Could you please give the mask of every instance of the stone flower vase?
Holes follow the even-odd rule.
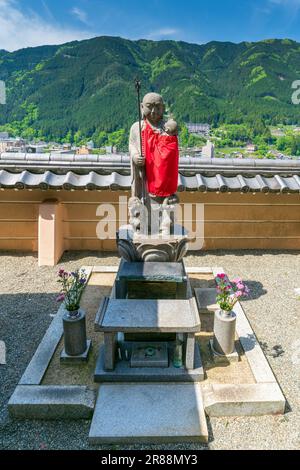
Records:
[[[70,356],[79,356],[85,352],[87,348],[86,327],[86,319],[84,310],[80,308],[76,311],[69,311],[65,308],[63,315],[63,323],[64,339],[65,353]]]
[[[225,311],[220,309],[215,311],[214,320],[214,328],[213,347],[216,352],[221,355],[228,355],[233,353],[235,348],[235,341],[236,319],[236,314],[232,311]]]

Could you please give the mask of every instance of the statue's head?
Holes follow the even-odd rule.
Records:
[[[165,108],[162,96],[156,93],[149,93],[144,96],[141,107],[143,115],[150,123],[156,125],[162,120]]]

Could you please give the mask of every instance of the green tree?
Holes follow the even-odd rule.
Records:
[[[179,142],[181,147],[188,147],[189,139],[189,132],[186,126],[184,125],[182,125],[180,129],[179,136]]]

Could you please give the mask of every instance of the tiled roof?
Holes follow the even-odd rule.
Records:
[[[23,189],[27,188],[52,189],[85,189],[92,190],[96,189],[129,190],[131,181],[129,156],[120,155],[108,155],[104,156],[88,155],[31,154],[7,153],[0,155],[0,187]],[[223,159],[207,159],[185,156],[180,159],[178,190],[181,191],[260,192],[300,193],[300,161],[294,160],[283,161],[279,160],[245,160]]]

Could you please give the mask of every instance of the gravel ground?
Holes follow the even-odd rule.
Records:
[[[185,261],[187,266],[222,266],[230,276],[241,276],[251,289],[251,296],[247,301],[243,302],[243,306],[263,349],[288,401],[288,410],[284,416],[245,417],[231,418],[213,418],[208,421],[210,437],[208,446],[192,444],[151,446],[106,446],[105,449],[174,449],[178,450],[211,449],[300,449],[300,396],[299,392],[300,372],[300,328],[299,313],[300,303],[293,289],[300,288],[300,252],[252,251],[219,251],[186,256]],[[88,436],[90,421],[35,421],[10,419],[7,410],[7,403],[52,319],[51,315],[57,311],[56,297],[58,285],[56,281],[57,267],[46,267],[38,268],[36,256],[25,253],[2,253],[0,267],[0,340],[5,341],[7,352],[7,365],[0,365],[0,449],[89,449]],[[64,255],[60,265],[68,269],[94,264],[117,265],[119,261],[118,256],[110,256],[106,253],[70,252]]]

